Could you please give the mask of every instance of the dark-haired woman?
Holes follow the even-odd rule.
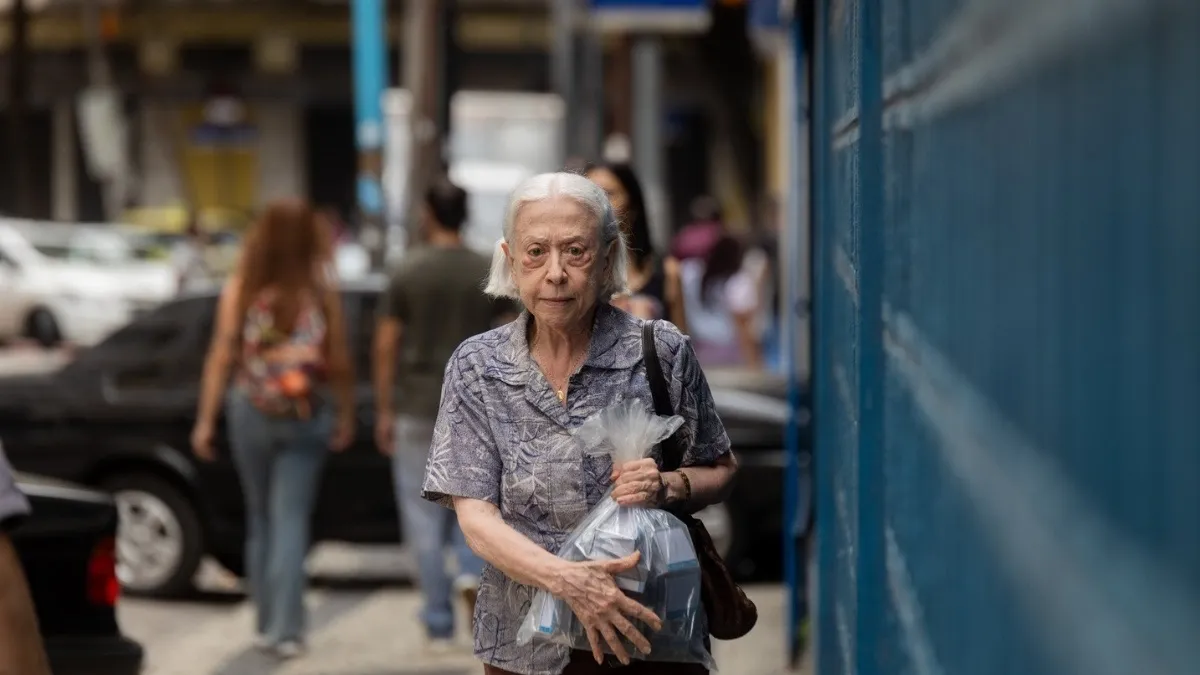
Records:
[[[680,279],[680,269],[678,261],[672,257],[656,255],[651,238],[650,227],[641,185],[632,168],[622,163],[593,164],[584,174],[605,191],[620,222],[628,251],[630,264],[628,280],[631,293],[627,297],[614,299],[613,304],[640,318],[669,320],[686,334],[688,330]]]

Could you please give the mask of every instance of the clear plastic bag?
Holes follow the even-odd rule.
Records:
[[[662,629],[656,632],[641,620],[631,620],[651,644],[650,655],[643,655],[622,635],[623,646],[631,658],[662,662],[701,663],[715,672],[716,666],[705,644],[708,633],[706,616],[701,600],[701,571],[687,527],[673,515],[661,509],[619,506],[611,497],[612,488],[578,526],[556,554],[561,558],[576,562],[620,559],[639,551],[641,555],[636,567],[613,577],[617,585],[630,597],[653,611],[662,621]],[[668,418],[652,415],[639,401],[624,401],[600,412],[574,432],[588,453],[611,453],[615,466],[648,456],[654,446],[675,432],[684,421],[677,416]],[[591,647],[582,623],[576,618],[565,601],[538,590],[516,638],[521,645],[537,639],[591,652]],[[605,653],[613,653],[603,638],[600,644]]]

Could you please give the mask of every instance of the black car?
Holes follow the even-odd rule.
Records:
[[[0,378],[0,423],[10,459],[17,468],[102,488],[114,494],[121,512],[119,573],[127,590],[163,596],[188,590],[202,557],[208,553],[236,574],[241,572],[244,524],[242,496],[221,428],[215,440],[221,460],[210,464],[195,461],[189,448],[201,370],[213,326],[217,295],[215,291],[184,295],[140,317],[99,344],[81,351],[61,370],[41,375]],[[743,468],[733,498],[703,514],[719,544],[728,550],[734,568],[744,573],[778,574],[782,539],[783,429],[785,398],[778,383],[757,381],[731,388],[714,387],[714,393]],[[371,338],[383,281],[377,278],[343,284],[346,321],[359,377],[357,439],[348,451],[330,456],[314,521],[314,539],[364,543],[395,542],[400,534],[388,462],[373,446],[374,417],[369,364]]]
[[[27,577],[52,671],[57,675],[133,675],[141,671],[143,648],[121,634],[114,610],[121,590],[116,575],[115,539],[117,532],[117,511],[109,495],[19,473],[16,481],[31,503],[32,514],[23,520],[10,535]]]

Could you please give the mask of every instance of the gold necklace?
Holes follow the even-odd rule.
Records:
[[[562,389],[555,388],[548,373],[544,369],[543,373],[554,392],[560,403],[565,404],[567,399],[567,391],[569,387],[570,378],[587,354],[587,349],[585,349],[573,359],[568,368],[564,386]],[[545,356],[544,351],[541,351],[541,346],[540,341],[535,341],[534,353],[541,353]]]

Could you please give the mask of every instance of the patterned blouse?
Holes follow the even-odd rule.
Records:
[[[325,380],[324,346],[327,335],[327,325],[322,308],[312,299],[305,300],[300,308],[291,333],[283,333],[275,325],[272,307],[275,297],[274,293],[264,291],[247,308],[242,334],[242,352],[236,382],[258,409],[272,416],[309,418],[321,403],[319,387]]]
[[[639,399],[652,411],[652,399],[643,363],[641,321],[606,304],[599,305],[587,358],[571,380],[567,405],[561,404],[529,353],[527,341],[528,312],[506,326],[466,340],[449,361],[424,484],[424,498],[452,508],[452,497],[476,498],[497,505],[505,522],[550,552],[557,552],[573,528],[599,501],[611,483],[612,458],[584,453],[570,432],[600,410],[627,398]],[[565,667],[569,656],[567,648],[535,640],[526,646],[516,644],[516,633],[530,606],[534,589],[508,579],[501,571],[488,564],[483,573],[476,606],[474,634],[475,653],[484,663],[525,675],[558,675]],[[681,432],[687,445],[683,466],[710,465],[730,451],[730,441],[714,406],[710,389],[688,341],[673,325],[663,322],[656,327],[656,345],[676,412],[686,420]]]

